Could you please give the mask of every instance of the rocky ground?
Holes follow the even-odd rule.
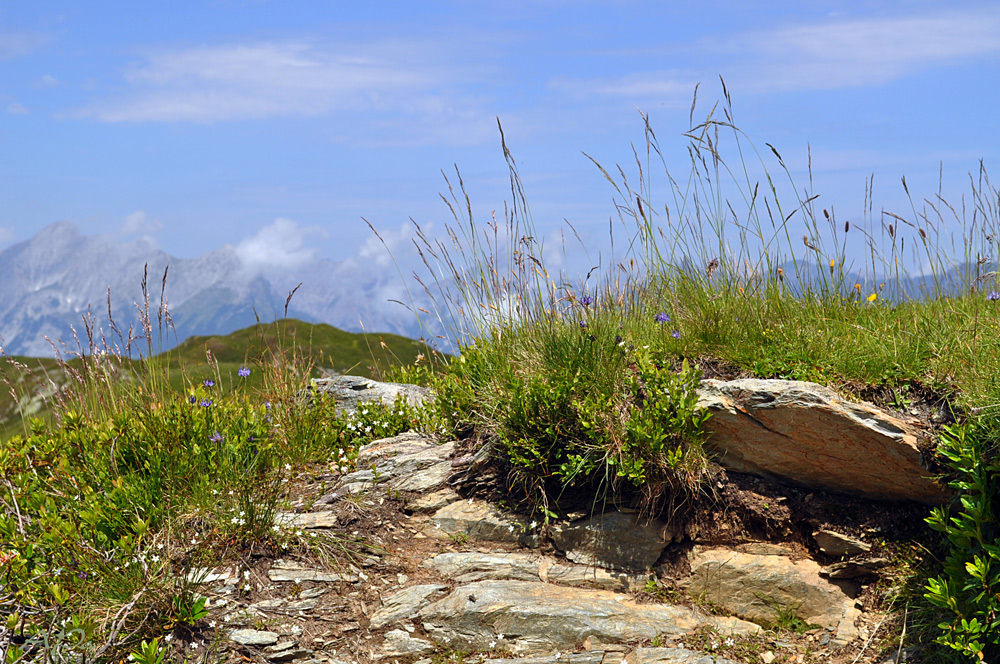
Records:
[[[828,662],[832,664],[894,661],[898,640],[891,637],[897,617],[886,614],[886,588],[892,585],[907,529],[914,529],[927,509],[788,488],[768,480],[719,470],[714,510],[701,512],[680,529],[624,509],[582,510],[547,526],[504,511],[483,496],[481,472],[457,446],[411,432],[364,447],[355,472],[341,476],[323,467],[294,481],[292,510],[279,518],[311,545],[281,559],[267,552],[241,556],[235,564],[193,572],[198,592],[209,596],[210,628],[174,634],[174,646],[193,655],[214,649],[226,662],[386,662],[392,664],[437,664],[494,660],[524,663],[618,664],[740,662]],[[904,650],[900,661],[916,661],[914,650]]]

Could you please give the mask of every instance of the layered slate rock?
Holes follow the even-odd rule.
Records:
[[[752,633],[760,629],[757,625],[737,619],[703,616],[692,609],[669,605],[638,604],[614,592],[564,587],[540,582],[510,581],[481,581],[460,586],[447,596],[423,608],[418,615],[425,631],[436,641],[449,647],[486,650],[497,643],[498,635],[503,634],[512,653],[537,653],[578,647],[588,638],[603,642],[620,643],[652,639],[658,636],[678,636],[700,626],[712,625],[724,633]]]
[[[686,582],[687,592],[694,598],[708,601],[729,613],[765,626],[777,623],[780,612],[790,613],[806,622],[835,630],[837,641],[845,642],[858,636],[853,621],[861,614],[854,606],[853,596],[859,590],[848,582],[836,584],[821,576],[822,566],[810,559],[794,560],[792,551],[771,545],[767,547],[767,553],[751,553],[720,547],[695,547],[690,554],[691,576]]]
[[[730,381],[704,380],[698,390],[700,407],[709,409],[713,415],[705,427],[712,433],[706,446],[715,453],[720,464],[732,470],[779,478],[801,485],[848,493],[881,500],[911,500],[929,504],[941,503],[948,495],[946,489],[931,479],[917,444],[919,430],[914,423],[903,421],[869,404],[844,401],[830,388],[813,383],[798,381],[743,379]]]
[[[627,664],[727,664],[740,664],[732,660],[689,650],[684,648],[640,647],[628,655],[623,661]]]
[[[523,518],[502,514],[491,504],[478,500],[469,499],[456,501],[440,509],[431,517],[430,523],[434,528],[427,530],[431,534],[439,534],[443,536],[461,536],[472,542],[496,542],[532,546],[538,539],[531,531],[531,526]]]
[[[370,627],[376,630],[403,618],[407,618],[416,613],[419,608],[426,603],[427,598],[438,591],[445,590],[446,586],[435,584],[425,584],[406,588],[385,599],[383,606],[371,618]]]
[[[641,588],[647,578],[641,575],[607,571],[601,567],[559,564],[537,554],[513,553],[450,552],[440,554],[425,561],[421,565],[461,584],[491,579],[498,580],[545,581],[568,586],[595,588],[616,591],[633,591]]]
[[[360,448],[356,466],[361,469],[344,476],[341,481],[341,487],[334,493],[339,494],[355,493],[370,488],[376,484],[386,484],[393,490],[424,493],[444,489],[452,468],[449,458],[454,453],[455,441],[440,444],[431,436],[415,432],[408,432],[389,438],[375,441]]]

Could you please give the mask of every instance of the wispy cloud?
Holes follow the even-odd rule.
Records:
[[[12,32],[8,33],[0,33],[0,60],[6,60],[27,55],[35,51],[49,41],[49,37],[41,33],[29,32]]]
[[[580,93],[640,99],[689,100],[695,82],[714,79],[721,73],[743,92],[760,92],[829,89],[880,85],[897,78],[979,58],[1000,56],[1000,10],[991,8],[972,10],[947,10],[931,14],[885,17],[845,18],[704,38],[681,49],[674,43],[671,52],[686,51],[697,65],[692,68],[637,72],[614,78],[583,80],[554,80],[553,87]]]
[[[922,71],[929,67],[942,66],[969,59],[1000,54],[1000,10],[952,11],[920,16],[843,20],[820,24],[795,26],[774,31],[748,34],[733,42],[733,51],[747,48],[766,69],[757,79],[757,85],[763,88],[780,89],[820,88],[824,89],[881,84],[893,79]]]
[[[136,210],[126,216],[120,231],[123,235],[139,235],[148,237],[162,229],[162,223],[157,219],[149,217],[145,211],[141,210]]]
[[[397,112],[419,115],[439,113],[454,102],[469,104],[453,91],[461,82],[460,69],[435,64],[432,44],[400,42],[335,47],[303,41],[287,41],[200,47],[151,53],[145,61],[125,71],[126,92],[118,99],[98,102],[80,113],[108,122],[190,122],[207,123],[229,120],[323,116],[339,111]]]

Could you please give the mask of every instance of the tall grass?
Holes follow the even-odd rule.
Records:
[[[643,143],[633,147],[634,164],[609,168],[590,158],[615,195],[616,220],[607,243],[619,252],[584,274],[549,269],[515,161],[501,129],[501,143],[509,171],[511,199],[501,215],[478,223],[461,175],[449,179],[445,200],[453,216],[443,239],[431,239],[417,226],[417,244],[427,272],[417,279],[436,306],[431,313],[462,352],[437,380],[439,398],[457,428],[477,437],[506,471],[508,483],[548,517],[559,512],[561,500],[583,486],[614,502],[634,502],[671,515],[709,489],[695,412],[686,410],[679,395],[693,387],[691,374],[684,374],[673,398],[662,400],[648,386],[685,361],[717,360],[753,375],[811,380],[846,389],[859,384],[890,388],[898,407],[929,386],[938,396],[939,406],[982,423],[968,439],[995,439],[1000,427],[1000,291],[997,268],[1000,237],[1000,196],[982,163],[961,200],[949,203],[941,192],[917,201],[902,178],[909,210],[876,209],[873,179],[867,180],[862,219],[841,220],[814,192],[811,156],[803,189],[775,146],[758,147],[738,128],[724,82],[721,100],[698,119],[697,87],[690,111],[684,176],[675,176],[647,116],[642,115]],[[966,655],[982,655],[996,648],[1000,623],[973,598],[977,582],[961,575],[966,560],[981,578],[988,596],[1000,589],[993,534],[962,539],[960,523],[996,524],[997,505],[991,492],[965,493],[959,508],[970,515],[952,528],[940,513],[930,520],[955,542],[974,541],[973,551],[957,551],[949,561],[949,580],[928,590],[945,612],[938,641]],[[943,457],[960,489],[990,476],[996,446],[984,443]],[[636,444],[662,435],[669,441],[652,447]],[[651,429],[639,423],[652,411],[659,414]]]

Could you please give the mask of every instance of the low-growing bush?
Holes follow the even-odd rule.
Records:
[[[935,507],[927,521],[932,528],[943,533],[951,545],[942,574],[927,581],[925,598],[946,612],[947,618],[938,625],[942,633],[935,640],[966,657],[991,662],[1000,657],[1000,525],[1000,457],[997,450],[995,432],[984,427],[981,419],[946,428],[942,434],[939,451],[955,475],[949,485],[957,491],[958,503],[952,507]]]

